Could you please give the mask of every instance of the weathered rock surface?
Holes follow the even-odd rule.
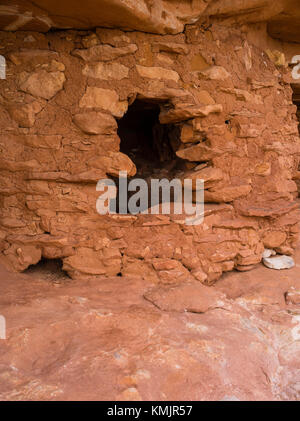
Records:
[[[160,36],[142,32],[100,28],[92,31],[61,31],[48,34],[1,32],[1,52],[7,60],[7,79],[1,81],[0,92],[1,126],[0,147],[0,254],[11,269],[21,271],[43,258],[60,259],[70,277],[83,279],[122,274],[161,284],[200,282],[207,285],[213,284],[225,273],[234,269],[245,272],[253,269],[261,261],[264,248],[270,248],[281,254],[292,256],[297,243],[299,217],[296,182],[300,150],[289,68],[275,65],[262,48],[257,47],[245,29],[231,28],[215,23],[206,31],[198,23],[186,27],[184,34]],[[127,171],[129,177],[141,177],[148,181],[154,176],[194,180],[193,197],[197,199],[195,180],[204,179],[204,221],[198,226],[186,226],[186,215],[138,215],[98,215],[96,208],[100,194],[95,188],[100,179],[118,177],[120,171]],[[138,161],[136,151],[144,146],[142,130],[122,126],[132,111],[141,106],[154,122],[147,129],[147,136],[153,134],[158,155],[157,160],[151,151],[146,153],[147,163]],[[130,117],[137,125],[144,120],[138,115]],[[137,148],[130,148],[130,142],[137,137]],[[177,10],[178,17],[186,6],[181,3],[182,9]],[[154,165],[161,166],[158,173]]]
[[[81,99],[79,105],[82,108],[98,108],[109,111],[116,117],[122,117],[126,111],[128,105],[126,101],[119,101],[119,97],[116,91],[94,87],[88,87],[85,94]]]
[[[271,269],[279,270],[284,269],[288,269],[292,268],[295,265],[293,257],[282,255],[281,256],[269,257],[264,257],[263,260],[264,265]]]
[[[121,80],[127,78],[129,73],[129,68],[120,64],[116,63],[96,63],[98,64],[90,65],[86,66],[83,70],[83,74],[86,76],[98,79],[107,80],[113,79],[117,80]]]
[[[137,277],[115,277],[85,282],[72,281],[53,263],[21,275],[11,274],[0,267],[1,313],[6,319],[6,340],[0,340],[0,400],[183,400],[299,400],[299,338],[300,328],[299,319],[300,275],[298,267],[275,273],[260,265],[251,272],[231,273],[210,288],[195,283],[178,286],[154,286]],[[299,262],[299,250],[295,260]]]
[[[133,0],[88,0],[83,4],[80,0],[66,1],[60,4],[45,0],[38,0],[34,2],[21,0],[16,0],[12,3],[8,0],[4,0],[0,10],[1,22],[1,29],[8,30],[30,30],[47,31],[52,28],[71,28],[84,29],[98,27],[113,27],[138,30],[153,33],[177,33],[182,32],[186,23],[192,24],[202,16],[219,21],[221,20],[230,25],[234,23],[247,23],[268,22],[268,32],[274,37],[292,42],[299,41],[299,10],[297,0],[286,0],[278,1],[275,6],[273,0],[261,0],[233,1],[227,0],[190,2],[189,0],[156,0],[155,5],[145,0],[137,2]]]
[[[113,134],[117,127],[117,123],[115,119],[111,115],[100,112],[95,112],[91,112],[76,114],[73,118],[73,122],[84,132],[88,134],[95,135],[99,134],[106,135]]]
[[[148,67],[137,65],[137,70],[140,76],[143,77],[153,79],[157,79],[162,80],[160,79],[172,80],[176,82],[178,82],[180,77],[179,77],[178,73],[172,70],[167,69],[160,67]]]
[[[89,48],[85,50],[74,50],[72,55],[79,57],[85,61],[89,62],[102,61],[106,62],[107,61],[111,61],[120,57],[135,53],[138,48],[136,44],[131,44],[124,47],[113,47],[110,45],[97,45]]]
[[[37,97],[43,98],[48,100],[55,96],[59,91],[63,89],[63,86],[66,79],[63,72],[55,72],[49,73],[44,70],[39,71],[31,74],[25,72],[20,74],[19,86],[21,90],[30,94]]]
[[[219,308],[225,305],[224,300],[225,297],[211,288],[202,285],[198,283],[185,283],[184,285],[166,286],[159,286],[149,290],[143,296],[161,310],[170,312],[174,311],[179,312],[204,313],[211,309]]]

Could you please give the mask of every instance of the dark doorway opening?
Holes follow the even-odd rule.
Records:
[[[179,170],[182,164],[182,160],[176,156],[175,152],[178,148],[180,144],[180,130],[178,126],[174,125],[164,125],[160,124],[159,119],[160,107],[158,103],[154,103],[137,100],[129,107],[128,111],[118,123],[118,134],[121,140],[120,151],[129,156],[135,164],[137,168],[137,172],[136,177],[147,179],[148,177],[157,178],[168,178],[173,176],[175,172]]]
[[[137,172],[134,178],[144,179],[148,186],[148,207],[157,205],[163,203],[162,194],[155,203],[151,202],[151,180],[156,179],[160,180],[165,179],[171,180],[175,178],[180,178],[185,167],[185,162],[176,156],[176,152],[180,145],[180,127],[173,124],[163,125],[159,122],[160,104],[158,103],[137,100],[129,107],[128,111],[118,123],[118,134],[121,140],[120,147],[120,151],[129,156],[136,166]],[[117,212],[119,212],[119,188],[116,202]],[[171,189],[170,202],[174,202],[174,193]],[[128,192],[128,200],[136,193],[134,192]],[[116,183],[118,187],[118,180],[115,179]]]

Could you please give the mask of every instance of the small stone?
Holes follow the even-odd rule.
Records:
[[[210,68],[210,65],[206,60],[201,54],[196,54],[198,55],[194,55],[191,61],[191,70],[194,71],[202,71],[206,70]]]
[[[211,105],[215,104],[215,103],[214,99],[211,96],[206,90],[201,90],[199,91],[197,90],[196,89],[194,94],[197,99],[200,105],[201,104],[207,105]]]
[[[24,43],[25,42],[31,43],[36,41],[34,37],[32,35],[28,35],[30,36],[26,36],[24,39]]]
[[[298,305],[300,304],[300,290],[298,290],[293,287],[291,287],[285,294],[285,300],[287,304],[291,304]]]
[[[286,240],[286,233],[281,231],[269,231],[264,234],[263,239],[264,246],[267,248],[273,249],[273,248],[281,246]]]
[[[82,39],[82,43],[85,48],[88,48],[93,47],[99,44],[99,39],[96,34],[92,34],[87,36]]]
[[[226,69],[220,66],[214,66],[206,70],[201,71],[200,74],[206,78],[212,80],[225,80],[229,78],[230,77],[230,73],[227,72]]]
[[[101,63],[91,64],[86,66],[83,70],[83,74],[89,77],[105,80],[115,79],[116,80],[121,80],[128,77],[129,72],[129,68],[121,64],[117,63],[103,63],[99,62]]]
[[[127,101],[119,101],[119,96],[116,92],[112,90],[94,87],[88,87],[85,94],[81,99],[79,104],[80,108],[100,108],[104,110],[110,111],[114,116],[118,117],[122,117],[125,113],[127,111],[128,105]]]
[[[117,128],[117,124],[115,119],[109,114],[98,112],[90,112],[86,113],[77,114],[73,117],[73,121],[76,125],[78,127],[84,132],[93,135],[99,134],[106,135],[113,134]]]
[[[162,110],[159,117],[161,124],[167,124],[174,123],[191,119],[197,117],[206,117],[211,114],[216,113],[220,113],[223,111],[223,107],[221,104],[207,105],[202,106],[194,105],[190,105],[180,104],[180,107],[178,104],[177,108],[171,109]]]
[[[10,54],[9,55],[9,59],[16,65],[25,65],[29,64],[34,65],[44,63],[48,63],[50,59],[58,58],[58,53],[53,51],[48,50],[30,49],[24,49],[26,50],[17,51]]]
[[[33,101],[27,104],[20,104],[16,103],[8,105],[8,111],[12,119],[17,122],[20,127],[29,128],[33,126],[35,122],[35,115],[41,111],[43,107],[44,103],[40,100],[38,101]]]
[[[169,53],[182,54],[187,55],[189,52],[189,47],[184,44],[177,43],[173,42],[164,42],[162,41],[155,44],[152,46],[154,52],[165,52]]]
[[[110,61],[118,58],[124,56],[135,53],[138,48],[136,44],[130,44],[124,47],[113,47],[107,44],[105,45],[98,45],[85,49],[76,50],[71,54],[82,59],[87,62],[100,61]]]
[[[270,51],[272,50],[267,49],[266,52],[269,58],[275,65],[279,67],[283,67],[286,66],[286,61],[284,53],[280,51],[276,50]]]
[[[21,90],[30,94],[35,97],[43,98],[48,100],[55,96],[59,91],[63,89],[63,86],[66,79],[64,73],[60,72],[60,71],[48,73],[46,70],[42,70],[37,72],[30,74],[26,72],[21,73],[19,81],[19,85]]]
[[[274,250],[270,249],[265,249],[262,255],[262,258],[268,258],[277,254],[276,253]]]
[[[280,270],[285,269],[289,269],[295,266],[295,263],[293,258],[289,256],[283,255],[281,256],[263,258],[263,262],[265,266],[271,269]]]
[[[147,78],[153,79],[157,79],[162,80],[160,79],[172,80],[176,82],[178,82],[180,78],[178,73],[172,70],[160,67],[148,67],[137,65],[136,67],[138,72],[140,76]]]

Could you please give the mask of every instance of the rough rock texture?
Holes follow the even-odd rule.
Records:
[[[289,256],[282,255],[282,256],[271,257],[267,257],[263,258],[263,261],[264,265],[271,269],[280,270],[285,269],[289,269],[293,267],[295,263],[294,262],[293,258]]]
[[[70,28],[85,29],[99,26],[138,30],[154,33],[177,33],[182,32],[186,23],[192,24],[200,19],[205,21],[209,19],[216,21],[221,20],[229,25],[236,24],[264,22],[268,22],[268,32],[274,37],[292,42],[299,42],[300,33],[299,29],[300,15],[298,0],[245,0],[111,0],[87,0],[83,2],[79,0],[52,1],[48,0],[2,0],[0,8],[0,28],[6,30],[30,30],[47,31],[51,28]]]
[[[6,317],[7,340],[0,340],[0,400],[138,400],[300,400],[300,287],[299,250],[296,255],[297,266],[288,271],[274,272],[260,265],[248,273],[230,273],[211,288],[195,283],[167,286],[148,285],[140,278],[105,278],[84,282],[71,280],[51,266],[32,270],[27,274],[11,274],[0,268],[0,313]]]
[[[208,28],[198,25],[188,25],[183,35],[158,35],[99,28],[94,32],[63,31],[45,35],[33,32],[0,33],[3,54],[7,60],[7,78],[0,83],[1,128],[0,147],[0,192],[1,200],[0,243],[1,257],[6,265],[20,272],[43,258],[63,260],[64,268],[74,279],[117,275],[140,276],[145,280],[164,283],[199,281],[208,284],[215,282],[222,274],[235,268],[242,271],[251,269],[260,262],[265,248],[276,248],[277,253],[292,254],[297,242],[299,215],[296,199],[297,187],[293,178],[297,177],[300,147],[295,106],[292,101],[291,72],[287,66],[275,65],[268,54],[251,42],[250,35],[238,28],[229,28],[217,23]],[[133,177],[139,169],[132,156],[120,152],[120,140],[117,133],[117,123],[137,98],[160,106],[159,118],[162,125],[173,129],[171,149],[181,160],[180,178],[205,178],[205,222],[198,226],[186,226],[181,215],[99,216],[96,211],[96,184],[99,179],[118,176],[118,171],[125,170]]]

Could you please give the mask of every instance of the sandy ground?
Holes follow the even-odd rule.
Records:
[[[2,266],[0,273],[0,314],[6,318],[6,339],[0,340],[0,400],[300,400],[300,247],[295,254],[296,266],[291,270],[276,271],[268,269],[260,264],[250,272],[232,272],[225,275],[212,287],[205,287],[198,283],[166,286],[150,285],[139,279],[120,277],[89,281],[77,281],[69,279],[54,263],[29,270],[26,274],[9,273]]]

